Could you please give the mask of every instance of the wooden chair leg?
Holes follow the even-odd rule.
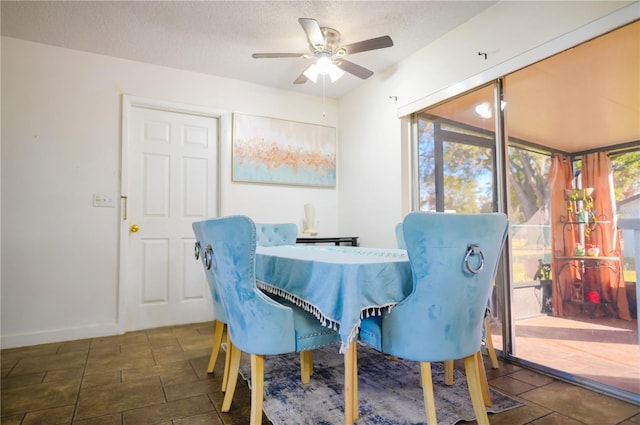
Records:
[[[420,371],[423,390],[423,395],[427,421],[428,425],[437,425],[437,420],[435,402],[433,387],[431,368],[431,362],[420,362]]]
[[[264,394],[264,358],[262,355],[252,354],[250,355],[251,361],[251,401],[250,424],[253,425],[261,425],[262,421],[262,410]]]
[[[487,352],[491,360],[493,370],[499,368],[499,364],[493,344],[491,331],[490,324],[490,320],[489,316],[485,316],[485,328],[486,344]]]
[[[238,378],[240,361],[242,352],[235,346],[231,344],[227,351],[230,352],[230,356],[228,380],[226,387],[226,390],[221,409],[222,412],[228,412],[230,408],[233,398]]]
[[[207,369],[207,373],[213,373],[215,365],[220,349],[222,341],[224,330],[225,324],[219,321],[215,321],[214,326],[215,324],[214,330],[212,350],[211,353]]]
[[[464,358],[465,370],[467,378],[469,390],[476,419],[478,425],[489,425],[488,417],[485,409],[481,386],[480,382],[478,362],[478,358],[477,353]]]
[[[446,360],[448,361],[444,361],[444,383],[449,386],[453,385],[454,360]]]
[[[487,408],[492,406],[486,373],[483,358],[480,350],[476,354],[477,360],[479,377],[484,403]]]
[[[230,338],[229,334],[227,332],[226,339],[227,349],[225,355],[225,362],[222,381],[221,390],[223,392],[225,392],[228,384],[231,355],[233,345]]]
[[[313,373],[313,350],[300,351],[301,378],[301,382],[304,384],[308,384]]]

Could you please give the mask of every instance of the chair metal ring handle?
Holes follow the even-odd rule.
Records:
[[[211,269],[213,253],[213,249],[212,249],[211,245],[207,245],[206,249],[205,247],[205,252],[203,257],[204,263],[206,269],[209,270]]]
[[[473,274],[476,274],[483,270],[485,261],[483,252],[478,245],[469,244],[467,250],[465,257],[465,266],[468,271]],[[470,266],[469,260],[472,255],[480,255],[480,263],[478,267],[474,269]]]
[[[200,256],[200,247],[201,249],[200,242],[198,241],[195,242],[194,251],[194,255],[196,260],[198,260]]]

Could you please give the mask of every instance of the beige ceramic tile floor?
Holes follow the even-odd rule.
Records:
[[[223,359],[220,355],[214,374],[208,375],[206,371],[213,329],[212,322],[191,325],[168,327],[130,333],[124,335],[1,350],[1,424],[6,425],[52,425],[63,424],[86,425],[128,425],[149,424],[172,425],[244,425],[248,423],[250,404],[250,393],[245,383],[240,380],[230,413],[219,413],[223,395],[220,390]],[[533,424],[538,425],[577,425],[640,424],[640,407],[635,405],[553,379],[508,363],[501,362],[500,368],[493,371],[485,358],[490,385],[523,401],[524,407],[489,416],[493,425]]]
[[[516,321],[515,330],[515,351],[516,357],[589,380],[597,382],[635,394],[640,401],[640,346],[638,342],[637,320],[627,321],[609,317],[599,317],[595,318],[585,317],[563,318],[542,315]],[[492,324],[494,343],[499,350],[502,346],[499,327]]]

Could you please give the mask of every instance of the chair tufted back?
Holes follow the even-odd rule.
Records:
[[[478,214],[459,214],[414,212],[405,217],[402,228],[413,275],[414,290],[410,295],[382,317],[382,351],[407,359],[418,361],[438,361],[462,358],[473,354],[480,349],[485,314],[503,244],[507,233],[507,217],[500,213]],[[469,253],[472,246],[477,246],[482,253]],[[484,257],[484,266],[480,271],[481,257]]]
[[[192,227],[202,235],[200,242],[204,250],[209,252],[208,256],[211,266],[206,272],[209,280],[215,282],[221,295],[231,338],[234,345],[244,352],[266,354],[279,354],[296,351],[293,323],[293,313],[291,309],[280,304],[270,298],[257,288],[255,277],[256,236],[255,223],[247,216],[229,216],[194,223]]]
[[[264,224],[256,223],[256,240],[258,246],[295,245],[298,232],[297,224],[293,223],[286,223]]]

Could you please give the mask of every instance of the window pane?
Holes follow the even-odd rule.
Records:
[[[450,142],[443,142],[444,172],[444,210],[449,212],[468,213],[486,213],[494,211],[493,206],[493,149],[489,148]]]
[[[419,151],[418,155],[419,161],[420,195],[420,210],[425,211],[436,211],[435,184],[435,164],[434,141],[434,122],[430,120],[420,119],[418,122],[418,129]]]
[[[548,177],[551,160],[549,155],[534,152],[515,146],[510,146],[508,150],[509,171],[509,218],[512,225],[512,272],[514,286],[520,286],[538,280],[543,280],[540,276],[536,276],[541,262],[545,264],[551,264],[551,251],[549,205],[549,192]],[[537,313],[544,312],[550,313],[550,306],[546,304],[551,300],[545,296],[551,294],[541,294],[537,299],[539,306]],[[530,315],[534,311],[514,311],[515,315]]]
[[[420,210],[427,211],[470,213],[492,212],[497,210],[495,181],[495,126],[494,109],[489,106],[493,102],[494,92],[493,86],[489,85],[476,90],[424,111],[416,115],[417,122]],[[479,106],[484,106],[487,115],[478,114]]]
[[[611,156],[611,161],[613,172],[614,189],[617,213],[620,218],[636,218],[640,217],[640,150],[637,150]],[[632,301],[636,298],[635,287],[637,281],[635,255],[634,233],[631,229],[621,230],[621,243],[624,281],[630,295],[628,298]],[[630,308],[633,312],[638,305],[630,302]]]
[[[611,156],[611,161],[613,172],[615,199],[617,203],[640,195],[640,150],[637,150]]]

